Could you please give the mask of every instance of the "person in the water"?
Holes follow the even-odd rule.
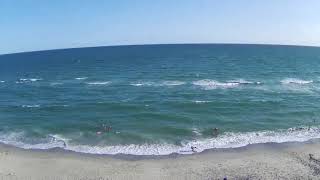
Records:
[[[112,130],[112,126],[109,126],[105,124],[102,124],[102,130],[101,131],[97,131],[96,133],[97,135],[101,135],[102,133],[106,133],[111,131]]]
[[[104,131],[106,132],[110,132],[112,129],[112,127],[107,125],[104,126]]]
[[[197,147],[193,146],[191,146],[192,153],[193,152],[198,152],[196,151]]]
[[[217,128],[213,128],[212,134],[215,138],[216,137],[219,135],[219,129]]]

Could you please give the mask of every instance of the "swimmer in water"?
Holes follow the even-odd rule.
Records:
[[[198,151],[194,150],[198,148],[194,146],[191,146],[191,147],[192,152],[196,152]]]
[[[101,131],[97,131],[96,133],[97,135],[101,135],[103,133],[110,132],[112,130],[112,126],[109,126],[105,124],[102,124],[102,130]]]
[[[112,128],[111,126],[105,126],[105,132],[109,132],[113,129]]]
[[[102,127],[103,127],[103,131],[106,132],[110,132],[112,129],[112,127],[105,124],[103,124]]]
[[[213,135],[215,137],[217,137],[219,134],[219,129],[217,128],[213,128],[212,136]]]

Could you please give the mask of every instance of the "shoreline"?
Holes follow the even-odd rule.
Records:
[[[189,154],[183,154],[174,152],[174,153],[162,155],[147,155],[125,154],[120,153],[118,154],[100,154],[81,152],[65,149],[58,147],[46,149],[27,149],[4,143],[0,142],[0,149],[7,149],[15,151],[19,151],[29,153],[54,153],[59,154],[93,158],[110,158],[120,160],[134,161],[145,160],[171,159],[176,158],[181,158],[191,156],[208,154],[215,153],[227,153],[234,152],[239,153],[253,149],[258,149],[262,147],[275,150],[280,150],[286,148],[294,148],[310,144],[319,144],[320,148],[320,138],[311,139],[303,142],[298,141],[294,141],[279,143],[273,142],[250,144],[243,146],[238,147],[222,148],[216,148],[206,149],[202,151],[198,152],[194,152]]]
[[[217,137],[205,138],[201,139],[201,138],[191,141],[187,141],[180,145],[168,144],[135,144],[119,145],[101,146],[79,145],[69,144],[68,140],[57,135],[49,135],[49,137],[53,137],[54,142],[48,142],[37,144],[25,144],[15,140],[7,139],[3,134],[0,138],[0,144],[3,144],[23,149],[38,150],[55,150],[53,149],[69,152],[74,152],[86,154],[101,155],[110,155],[111,157],[118,156],[132,156],[143,157],[164,156],[195,154],[191,148],[192,147],[196,147],[195,151],[198,152],[223,149],[236,149],[256,144],[272,144],[296,142],[305,142],[314,139],[320,139],[320,129],[316,126],[311,126],[307,127],[301,126],[303,127],[284,129],[280,129],[276,131],[258,131],[239,133],[225,133]]]
[[[320,139],[316,139],[305,142],[273,143],[248,145],[244,147],[227,149],[213,149],[189,155],[176,154],[160,156],[113,155],[107,155],[89,154],[66,151],[60,149],[40,150],[28,150],[0,144],[0,179],[107,179],[222,179],[226,177],[230,179],[316,179],[320,177],[320,160]],[[309,154],[313,154],[315,159],[309,159]]]

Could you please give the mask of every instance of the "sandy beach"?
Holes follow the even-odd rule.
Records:
[[[118,156],[92,155],[68,152],[60,150],[40,151],[20,149],[3,145],[0,146],[0,179],[30,179],[34,180],[47,179],[61,180],[68,179],[97,179],[101,180],[106,179],[222,179],[226,177],[228,179],[319,179],[320,177],[320,159],[320,140],[314,140],[304,143],[266,144],[251,145],[243,148],[219,150],[210,150],[202,153],[191,155],[176,155],[152,157]],[[310,159],[309,154],[313,154],[314,159]]]

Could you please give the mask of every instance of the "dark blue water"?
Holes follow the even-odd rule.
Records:
[[[0,142],[30,149],[44,149],[57,147],[80,152],[111,154],[123,153],[128,154],[151,154],[190,153],[190,146],[197,146],[198,151],[211,148],[228,148],[244,146],[251,143],[302,141],[320,137],[319,123],[320,91],[320,48],[309,47],[252,45],[202,45],[156,45],[105,47],[58,50],[4,55],[0,55]],[[214,132],[212,128],[218,128],[218,132]]]

